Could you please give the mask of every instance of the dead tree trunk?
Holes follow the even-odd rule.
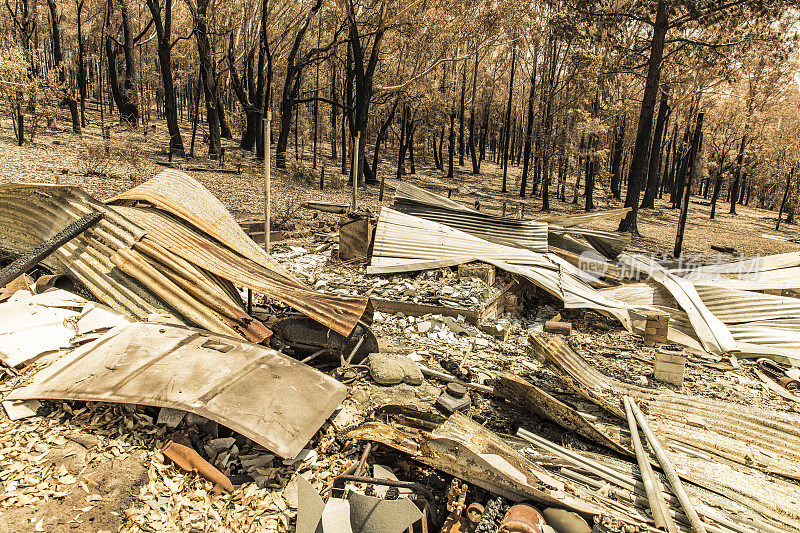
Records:
[[[739,196],[739,188],[745,147],[746,145],[747,133],[746,130],[742,137],[736,159],[736,165],[733,183],[731,187],[731,201],[729,214],[736,214],[736,209],[737,199]]]
[[[81,123],[82,127],[86,127],[85,112],[85,107],[87,88],[87,80],[85,62],[85,50],[82,32],[82,23],[81,16],[84,5],[84,0],[76,0],[77,39],[78,43],[78,70],[77,74],[80,98],[80,109]]]
[[[172,73],[171,52],[173,45],[171,40],[172,30],[172,0],[165,0],[162,19],[162,9],[157,0],[146,0],[149,9],[155,26],[158,43],[158,54],[164,101],[164,111],[170,136],[170,152],[184,156],[184,149],[178,121],[176,96]]]
[[[791,188],[791,183],[793,176],[795,168],[793,166],[788,176],[781,204],[779,210],[777,218],[776,227],[776,231],[778,231],[780,225],[782,214],[785,208],[790,188]],[[787,218],[787,224],[789,221]]]
[[[465,95],[466,75],[467,61],[465,58],[462,68],[461,92],[460,96],[459,117],[459,125],[458,148],[459,164],[460,168],[464,166],[464,151],[465,153],[464,137],[465,119],[464,121],[465,105]]]
[[[472,93],[470,105],[469,136],[469,148],[472,164],[472,173],[475,175],[479,174],[479,161],[476,153],[475,138],[475,103],[477,79],[478,61],[478,52],[476,51],[474,66],[472,89]]]
[[[48,0],[48,5],[50,14],[53,62],[54,66],[58,71],[59,80],[62,86],[62,97],[61,104],[69,108],[71,116],[73,132],[79,134],[81,133],[81,124],[76,100],[70,95],[65,86],[66,80],[65,66],[63,64],[63,57],[61,49],[61,42],[59,26],[59,17],[56,5],[54,0]]]
[[[376,176],[378,172],[380,144],[385,137],[389,127],[390,127],[394,117],[398,103],[399,102],[395,101],[386,119],[381,126],[376,137],[375,142],[371,172]]]
[[[530,89],[529,93],[527,113],[527,119],[524,143],[523,167],[522,172],[519,196],[523,199],[526,195],[527,181],[529,169],[532,141],[534,114],[535,92],[538,56],[538,50],[534,54],[534,63]]]
[[[195,22],[195,35],[198,53],[207,117],[209,136],[208,151],[210,159],[215,159],[219,157],[221,150],[221,133],[219,109],[218,87],[211,55],[211,45],[208,37],[207,12],[209,0],[198,0],[196,9],[191,2],[187,2],[194,16]]]
[[[713,194],[712,192],[711,204],[710,219],[713,220],[715,219],[716,208],[718,199],[721,191],[723,176],[724,154],[719,157],[719,160],[717,174],[715,180]]]
[[[449,138],[448,157],[448,169],[447,178],[452,180],[454,176],[454,159],[455,137],[454,130],[455,114],[455,110],[451,109],[450,116]]]
[[[516,51],[516,47],[515,43],[512,47],[511,70],[509,84],[509,94],[506,112],[505,129],[505,141],[503,147],[503,158],[502,162],[503,166],[503,175],[501,193],[507,193],[507,165],[508,156],[511,113],[513,96],[513,90],[515,70]]]
[[[662,91],[662,95],[657,117],[650,153],[645,192],[643,198],[640,208],[654,208],[654,203],[657,193],[659,178],[659,168],[662,146],[662,139],[669,110],[668,101],[668,95],[666,91]]]
[[[659,84],[665,39],[669,27],[668,20],[668,6],[666,0],[659,0],[653,29],[648,71],[639,118],[637,133],[632,161],[628,176],[628,187],[626,193],[625,207],[632,208],[620,223],[618,230],[638,233],[637,218],[639,203],[639,198],[642,188],[647,157],[654,111]]]
[[[406,141],[405,137],[406,133],[407,111],[405,104],[403,104],[402,113],[400,126],[400,130],[398,152],[398,159],[396,171],[396,177],[399,181],[405,173],[405,168],[404,164],[405,158],[405,149]]]
[[[691,170],[687,174],[682,196],[681,210],[678,223],[675,246],[673,252],[673,257],[677,258],[681,256],[683,240],[688,211],[692,182],[692,177],[695,172],[694,166],[696,163],[696,156],[700,145],[700,141],[702,134],[703,112],[698,112],[696,124],[692,145],[688,157],[688,166]]]

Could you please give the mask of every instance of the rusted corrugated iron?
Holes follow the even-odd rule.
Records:
[[[365,311],[367,299],[327,295],[313,290],[293,279],[289,279],[254,261],[240,255],[214,241],[173,216],[158,209],[116,206],[116,210],[145,229],[147,233],[141,244],[152,243],[207,271],[241,286],[249,287],[269,297],[282,302],[345,336],[349,334]]]
[[[144,231],[114,211],[90,196],[78,187],[41,184],[9,184],[0,185],[0,246],[19,252],[30,249],[55,235],[59,229],[86,214],[93,212],[103,212],[103,220],[54,252],[44,263],[58,273],[70,273],[104,303],[122,313],[142,319],[153,313],[169,310],[161,301],[119,270],[109,259],[117,249],[129,248],[144,235]]]
[[[698,396],[659,392],[618,381],[600,372],[587,362],[560,338],[542,334],[528,338],[534,355],[554,365],[553,369],[572,390],[622,419],[626,418],[620,407],[623,395],[634,397],[645,407],[654,430],[660,439],[664,439],[671,451],[670,456],[684,479],[719,493],[769,519],[771,524],[779,524],[793,530],[800,530],[800,512],[796,507],[776,506],[770,502],[787,501],[800,501],[800,488],[783,477],[800,479],[800,418],[797,414],[772,411],[753,406],[744,406]],[[690,422],[687,417],[703,421],[702,427]]]
[[[168,168],[144,183],[110,199],[107,203],[113,205],[133,205],[137,202],[147,202],[172,214],[196,227],[226,246],[278,275],[298,283],[297,278],[273,259],[260,247],[245,234],[225,206],[199,182],[184,172]]]
[[[160,268],[146,257],[133,249],[144,236],[144,230],[111,208],[93,198],[77,187],[33,184],[7,184],[0,187],[0,243],[17,251],[24,251],[46,241],[62,226],[90,213],[102,213],[104,218],[94,226],[56,250],[45,263],[57,272],[68,272],[90,290],[99,300],[120,312],[141,320],[147,319],[149,315],[166,312],[187,320],[191,323],[219,333],[237,336],[237,331],[248,340],[259,343],[272,333],[262,324],[235,307],[216,281],[194,269],[195,275],[185,281],[194,285],[200,284],[204,290],[190,294],[170,280],[180,276],[168,276],[169,269]],[[174,264],[180,259],[167,251],[160,260]],[[221,305],[208,306],[213,301]]]
[[[364,312],[368,300],[325,295],[309,289],[282,267],[272,270],[273,259],[241,241],[248,239],[238,227],[219,233],[235,246],[259,261],[249,259],[221,244],[185,223],[162,212],[164,227],[157,225],[145,228],[126,217],[141,211],[135,208],[111,207],[96,200],[77,187],[33,184],[5,184],[0,187],[0,245],[17,252],[30,250],[55,235],[60,228],[87,214],[101,211],[103,220],[54,252],[45,263],[58,273],[69,272],[102,302],[123,313],[141,320],[153,314],[167,312],[215,332],[231,335],[238,333],[255,343],[263,340],[271,333],[262,324],[245,313],[231,282],[260,291],[295,308],[343,335],[349,334]]]

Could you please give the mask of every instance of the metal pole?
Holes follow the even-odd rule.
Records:
[[[264,142],[264,174],[265,180],[264,184],[265,204],[264,212],[265,216],[264,225],[264,249],[269,255],[270,251],[270,241],[271,225],[270,221],[271,209],[271,172],[270,137],[271,111],[268,111],[264,124],[264,132],[263,136]]]
[[[359,148],[360,132],[357,132],[354,139],[353,146],[353,156],[352,177],[353,175],[352,184],[352,201],[351,210],[355,212],[357,205],[357,185],[359,173]]]
[[[676,527],[671,517],[668,513],[666,504],[662,497],[660,489],[656,484],[657,482],[648,458],[644,450],[640,437],[638,427],[630,406],[631,400],[628,396],[624,396],[623,400],[630,430],[632,442],[640,472],[645,489],[647,498],[655,524],[657,529],[665,529],[671,533],[677,533]]]
[[[675,495],[679,500],[690,523],[696,533],[706,533],[705,525],[698,515],[686,492],[678,475],[645,417],[636,403],[632,401],[629,404],[638,423],[642,429]]]

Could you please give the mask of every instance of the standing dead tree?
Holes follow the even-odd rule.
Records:
[[[71,115],[73,132],[81,134],[81,124],[79,115],[77,102],[67,89],[66,70],[63,59],[63,55],[61,47],[61,37],[59,25],[59,16],[55,0],[48,0],[48,4],[50,15],[53,62],[58,72],[59,83],[62,94],[62,105],[68,107]]]

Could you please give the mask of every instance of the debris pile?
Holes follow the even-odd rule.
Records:
[[[590,227],[594,220],[624,216],[624,210],[539,220],[493,216],[404,183],[377,217],[311,202],[307,207],[342,215],[338,240],[325,233],[274,246],[269,254],[251,240],[217,199],[187,174],[171,169],[103,204],[74,187],[12,184],[0,186],[0,247],[13,261],[2,270],[10,283],[0,290],[0,354],[3,400],[0,521],[36,531],[91,522],[123,531],[194,530],[332,532],[574,532],[691,531],[715,533],[800,532],[799,303],[791,294],[800,286],[800,253],[760,258],[757,279],[749,279],[745,261],[692,268],[624,252],[627,238]]]

